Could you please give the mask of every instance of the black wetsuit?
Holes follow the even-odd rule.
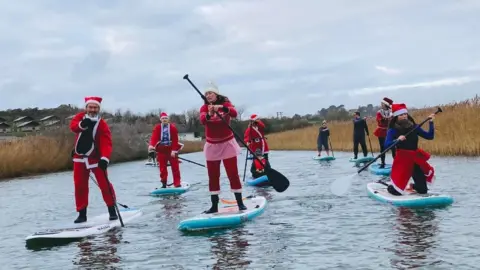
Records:
[[[366,145],[365,134],[369,135],[368,127],[365,119],[359,118],[355,118],[357,119],[353,119],[354,129],[353,135],[354,149],[353,148],[354,154],[354,158],[357,159],[358,157],[358,145],[360,144],[363,153],[365,158],[368,154],[368,150]]]

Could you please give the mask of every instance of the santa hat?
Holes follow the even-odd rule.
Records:
[[[393,102],[392,100],[386,97],[385,96],[381,102],[382,103],[388,106],[392,106]]]
[[[324,121],[323,119],[322,124],[326,124],[327,123],[325,119]]]
[[[392,104],[392,112],[394,117],[397,116],[402,115],[400,114],[408,113],[408,111],[406,105],[402,103],[403,104]]]
[[[211,81],[210,81],[208,86],[207,87],[204,92],[206,94],[208,92],[213,92],[217,94],[217,95],[219,94],[219,90],[217,86]]]
[[[162,112],[160,115],[160,119],[168,119],[169,118],[167,113],[166,112]]]
[[[258,115],[257,114],[253,114],[250,116],[250,119],[251,121],[255,121],[259,119]]]
[[[85,107],[89,104],[94,103],[92,104],[97,104],[99,106],[101,105],[102,99],[101,97],[97,97],[91,96],[93,97],[85,97]]]

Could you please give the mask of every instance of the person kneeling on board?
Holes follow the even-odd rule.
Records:
[[[329,155],[329,139],[330,133],[325,120],[324,119],[321,126],[319,129],[319,133],[317,139],[317,146],[318,154],[319,158],[321,155],[322,147],[322,145],[325,150],[327,154],[328,157]]]
[[[386,97],[381,101],[381,108],[376,115],[377,127],[374,132],[374,134],[378,139],[380,147],[380,152],[383,153],[384,150],[385,140],[387,133],[389,122],[392,117],[391,107],[394,102],[390,99]],[[382,154],[381,157],[381,161],[380,168],[385,168],[385,154]],[[395,146],[389,150],[392,152],[392,158],[394,158],[396,153]]]
[[[220,163],[223,162],[230,184],[231,189],[235,196],[239,210],[245,210],[247,209],[243,202],[242,195],[242,187],[238,171],[237,156],[241,154],[241,149],[228,125],[231,121],[231,119],[237,117],[238,113],[227,97],[219,94],[218,88],[212,83],[205,91],[206,102],[200,109],[200,123],[205,126],[205,133],[206,141],[203,149],[206,158],[206,162],[209,180],[209,189],[211,196],[212,207],[203,213],[209,214],[218,212],[218,208],[220,189]],[[225,123],[216,113],[222,116],[227,123]]]
[[[162,188],[167,188],[167,178],[168,176],[167,163],[170,163],[173,177],[173,181],[174,187],[181,187],[181,176],[179,167],[178,152],[183,148],[183,144],[179,144],[179,138],[178,131],[175,125],[169,122],[169,118],[166,112],[161,112],[160,117],[161,123],[154,126],[148,149],[150,151],[155,151],[157,154],[157,159],[160,172],[160,179],[162,184]]]
[[[103,99],[99,97],[85,97],[85,111],[75,115],[71,121],[70,128],[76,135],[74,151],[72,151],[73,161],[73,176],[74,180],[76,209],[80,216],[73,223],[81,223],[87,221],[87,212],[89,188],[89,182],[90,170],[94,174],[102,194],[103,199],[107,206],[111,221],[118,219],[115,209],[115,191],[112,184],[108,180],[106,171],[112,151],[112,143],[111,132],[108,125],[105,120],[99,117],[100,105]]]
[[[261,177],[265,175],[265,170],[270,168],[270,166],[269,162],[264,156],[262,153],[261,149],[256,149],[255,151],[255,155],[257,156],[260,161],[259,161],[256,159],[253,160],[251,170],[252,176],[253,178],[257,178]],[[261,161],[261,165],[260,163]],[[263,167],[262,165],[263,163]]]
[[[418,143],[419,136],[430,141],[434,139],[434,114],[430,114],[429,129],[428,133],[420,127],[418,127],[413,118],[409,115],[405,104],[392,104],[393,118],[390,123],[385,143],[385,148],[387,148],[397,140],[400,141],[396,144],[397,152],[393,164],[390,178],[392,183],[387,189],[390,194],[395,195],[402,195],[406,194],[407,186],[411,177],[413,178],[414,184],[407,189],[412,189],[421,194],[426,194],[428,190],[427,184],[432,184],[434,179],[434,168],[427,162],[430,158],[430,154],[419,148]],[[413,129],[416,129],[406,137],[405,134]]]
[[[360,144],[361,147],[363,152],[364,157],[367,157],[368,151],[366,144],[365,133],[368,137],[369,133],[368,128],[366,121],[366,118],[360,118],[360,111],[359,113],[358,111],[354,113],[354,117],[353,121],[354,125],[354,134],[353,132],[354,147],[353,152],[354,150],[354,159],[358,159],[358,145]]]
[[[262,154],[264,158],[268,160],[269,147],[265,136],[265,124],[262,122],[257,114],[252,114],[250,117],[250,122],[244,134],[244,142],[252,149],[256,149],[258,148],[262,150]]]

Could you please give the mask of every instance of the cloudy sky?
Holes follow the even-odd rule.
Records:
[[[202,90],[211,79],[236,105],[246,107],[246,113],[273,115],[280,111],[285,115],[310,113],[333,104],[344,104],[348,109],[369,103],[377,104],[385,95],[411,106],[431,105],[469,98],[480,92],[480,0],[390,0],[334,0],[249,0],[243,1],[185,0],[85,1],[35,0],[10,1],[0,0],[0,109],[24,107],[55,107],[61,104],[82,105],[84,95],[98,95],[104,97],[104,108],[110,110],[121,108],[143,113],[161,108],[171,113],[200,107],[200,98],[182,77],[187,73]]]

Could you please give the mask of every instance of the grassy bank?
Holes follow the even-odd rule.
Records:
[[[55,172],[71,169],[73,164],[70,154],[74,144],[74,134],[67,130],[57,130],[49,133],[36,136],[29,136],[12,141],[0,141],[0,179],[24,176],[36,174]],[[144,135],[151,131],[151,127],[144,124],[131,125],[122,124],[111,125],[113,145],[113,151],[111,159],[111,163],[116,163],[147,158],[147,146]],[[190,142],[186,141],[182,153],[187,153],[201,151],[203,146],[203,142]]]
[[[420,138],[420,147],[435,155],[444,156],[476,156],[480,155],[480,101],[477,97],[463,102],[454,103],[440,106],[444,111],[435,118],[435,138],[432,142]],[[294,130],[267,135],[270,148],[274,150],[309,150],[316,151],[316,143],[319,125],[307,128]],[[331,122],[328,124],[331,134],[331,139],[334,150],[353,152],[353,125],[351,121],[343,121],[341,122]],[[412,115],[417,123],[421,122],[430,114],[435,112],[437,107],[431,107],[412,111]],[[375,119],[368,119],[368,125],[370,133],[370,138],[373,148],[374,153],[379,153],[379,146],[377,137],[373,135],[376,125]],[[428,124],[424,124],[423,128],[428,130]],[[367,138],[367,145],[370,150]]]

